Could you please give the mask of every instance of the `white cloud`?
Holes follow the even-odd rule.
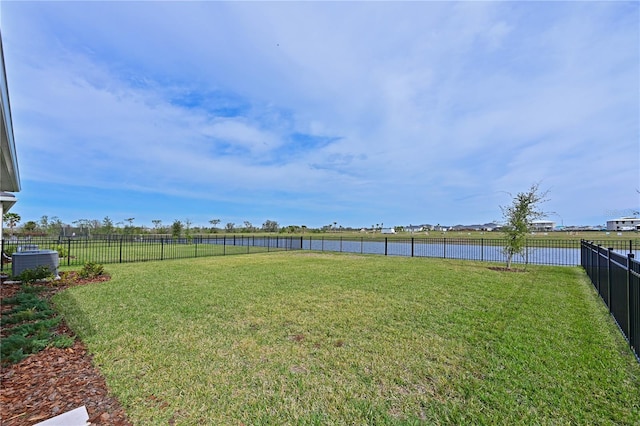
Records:
[[[437,203],[437,210],[460,221],[486,209],[478,195],[518,190],[536,181],[548,182],[566,201],[558,207],[573,211],[590,187],[581,181],[586,165],[604,173],[611,189],[599,185],[597,197],[618,204],[635,202],[619,188],[621,181],[637,179],[638,155],[614,156],[612,151],[637,151],[638,119],[638,22],[623,4],[459,3],[248,3],[34,3],[5,5],[3,32],[21,166],[30,180],[115,188],[125,185],[161,193],[183,189],[195,197],[230,200],[233,192],[271,197],[315,197],[319,205],[359,200],[362,217],[381,209],[399,220],[425,213],[419,206],[380,202],[397,197]],[[295,134],[331,139],[331,143],[305,145]],[[63,171],[50,165],[65,164]]]
[[[269,132],[262,131],[247,123],[245,119],[227,118],[223,118],[216,120],[202,129],[203,135],[224,141],[228,141],[233,144],[236,144],[247,149],[254,155],[267,152],[280,146],[281,142],[276,135],[274,135]]]

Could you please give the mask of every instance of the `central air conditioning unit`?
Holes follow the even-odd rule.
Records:
[[[34,269],[41,266],[46,266],[56,278],[58,276],[59,256],[57,251],[53,250],[38,250],[36,245],[31,247],[20,247],[18,252],[12,254],[12,276],[16,276],[28,269]]]

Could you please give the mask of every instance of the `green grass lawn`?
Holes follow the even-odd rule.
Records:
[[[108,383],[136,425],[373,424],[637,424],[640,420],[640,367],[580,268],[530,266],[526,272],[497,272],[480,263],[427,259],[292,252],[110,265],[111,282],[69,289],[55,297],[55,304],[89,348]]]

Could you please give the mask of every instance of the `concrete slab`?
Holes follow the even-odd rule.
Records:
[[[57,416],[36,424],[35,426],[84,426],[88,425],[89,416],[85,406],[80,407],[75,409]]]

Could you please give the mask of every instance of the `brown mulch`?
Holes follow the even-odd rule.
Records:
[[[17,364],[2,366],[0,373],[0,425],[5,426],[32,425],[85,405],[92,425],[131,426],[122,407],[116,399],[109,394],[104,378],[92,363],[92,358],[81,341],[77,339],[72,347],[64,349],[50,347],[36,354],[31,355]],[[108,276],[99,277],[95,280],[81,280],[73,273],[66,273],[56,285],[50,285],[42,295],[49,298],[58,291],[73,286],[108,280]],[[0,299],[11,297],[19,290],[19,284],[0,283]],[[64,323],[57,328],[57,334],[74,335]]]

